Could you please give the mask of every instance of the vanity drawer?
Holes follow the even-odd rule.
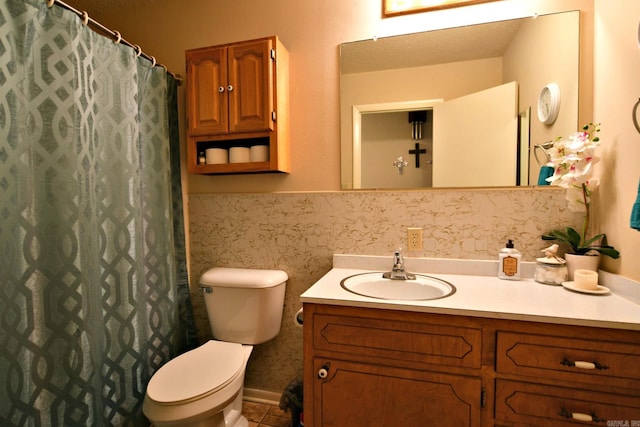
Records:
[[[313,348],[318,351],[339,352],[384,359],[386,361],[403,361],[479,369],[481,365],[481,347],[482,333],[481,328],[458,326],[447,324],[435,324],[422,321],[419,314],[409,315],[404,320],[375,317],[350,316],[315,313],[313,324]]]
[[[611,425],[606,421],[640,422],[640,401],[638,397],[628,396],[611,393],[603,393],[585,390],[543,385],[498,379],[496,383],[496,395],[495,412],[496,424],[504,423],[506,425],[551,427],[585,425],[598,425],[602,426]]]
[[[539,378],[551,378],[570,382],[579,382],[603,385],[610,385],[640,391],[640,340],[635,344],[621,342],[590,339],[564,338],[566,337],[517,333],[498,331],[497,336],[496,369],[498,373],[505,373],[529,376]]]

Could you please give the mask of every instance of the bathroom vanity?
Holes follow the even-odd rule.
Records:
[[[301,296],[304,307],[304,407],[306,427],[359,425],[374,426],[414,425],[481,426],[549,426],[606,425],[616,420],[640,424],[640,305],[614,294],[599,296],[578,294],[560,287],[539,284],[531,279],[512,282],[475,274],[446,274],[434,273],[433,276],[451,282],[458,290],[446,298],[428,301],[381,300],[353,294],[340,287],[341,279],[370,269],[337,268],[334,257],[334,268]],[[426,274],[443,268],[423,263],[412,270]],[[486,262],[480,269],[491,272],[495,264]]]

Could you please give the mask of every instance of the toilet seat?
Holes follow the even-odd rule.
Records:
[[[171,360],[159,369],[152,377],[147,386],[147,397],[158,404],[163,405],[177,405],[200,399],[218,391],[226,386],[242,373],[245,364],[242,344],[211,340],[206,343]]]

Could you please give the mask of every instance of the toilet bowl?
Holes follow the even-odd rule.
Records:
[[[212,333],[214,339],[167,362],[149,380],[143,405],[143,412],[154,427],[248,427],[248,422],[242,413],[243,386],[247,363],[254,345],[263,343],[275,337],[280,331],[284,301],[285,285],[288,277],[284,271],[228,268],[212,268],[201,276],[200,283]]]
[[[181,355],[165,364],[150,381],[147,387],[147,393],[142,410],[153,423],[154,427],[168,427],[172,426],[189,427],[245,427],[249,424],[242,414],[242,393],[246,366],[253,346],[211,340],[201,346]],[[216,368],[207,370],[208,365]]]

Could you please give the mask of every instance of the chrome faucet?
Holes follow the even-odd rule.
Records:
[[[394,280],[411,280],[415,279],[415,274],[407,273],[404,266],[404,260],[401,254],[401,250],[395,250],[393,258],[393,266],[391,271],[383,273],[383,278]]]

